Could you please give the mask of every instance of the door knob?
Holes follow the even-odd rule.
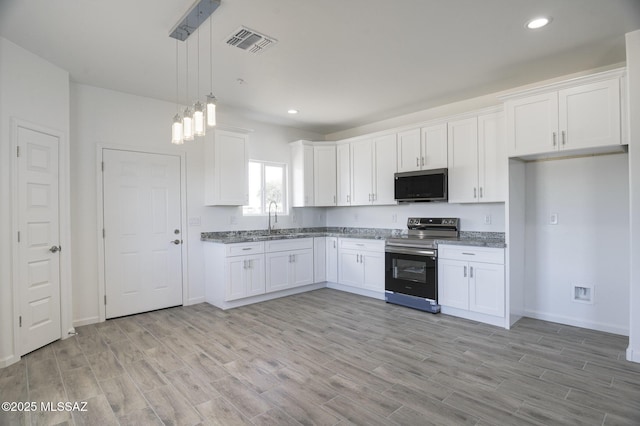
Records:
[[[181,240],[177,239],[169,242],[172,243],[176,245],[177,245],[181,244]]]
[[[52,246],[49,250],[50,252],[55,253],[59,251],[61,251],[61,247],[59,246],[54,246],[56,245]]]

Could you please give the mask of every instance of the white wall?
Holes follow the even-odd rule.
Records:
[[[84,324],[99,321],[98,273],[97,202],[96,196],[97,168],[96,154],[98,145],[118,146],[162,152],[186,153],[187,192],[186,197],[188,218],[200,218],[201,226],[190,226],[187,230],[188,298],[184,303],[196,303],[204,300],[204,271],[203,244],[200,240],[200,232],[239,229],[267,228],[266,217],[243,218],[239,207],[205,207],[203,190],[204,166],[203,159],[204,145],[212,137],[199,138],[182,146],[175,146],[170,143],[170,124],[175,111],[175,104],[74,83],[71,88],[72,131],[71,135],[72,217],[72,238],[74,253],[73,271],[75,278],[73,292],[74,324]],[[253,130],[250,134],[249,156],[256,160],[289,161],[288,142],[301,138],[318,139],[320,135],[289,128],[278,127],[248,120],[232,109],[218,106],[218,121],[220,125]],[[322,225],[313,209],[297,213],[297,225],[312,226]],[[280,226],[289,226],[288,218],[280,217]],[[230,216],[236,216],[237,225],[230,225]]]
[[[367,206],[327,208],[326,217],[327,226],[377,228],[406,229],[407,217],[456,217],[460,218],[461,231],[504,232],[505,212],[504,203],[466,204],[453,204],[438,202],[432,203],[412,203],[387,206]],[[485,215],[490,217],[491,224],[484,224]]]
[[[640,30],[626,34],[627,73],[628,71],[630,119],[629,167],[631,227],[630,232],[630,293],[629,297],[630,313],[630,339],[627,354],[627,359],[640,363]]]
[[[11,285],[12,245],[15,240],[11,225],[12,206],[11,169],[14,153],[10,151],[11,143],[11,130],[10,125],[12,117],[58,131],[67,137],[69,133],[69,77],[67,72],[36,56],[5,39],[0,37],[0,263],[0,364],[17,356],[13,343],[13,329],[16,316],[13,311],[13,295]],[[68,322],[68,318],[62,317],[63,323]],[[61,206],[61,212],[65,210],[65,206]]]
[[[622,334],[629,334],[629,307],[627,302],[629,293],[629,227],[628,154],[610,155],[528,163],[525,168],[526,183],[525,280],[525,315],[552,321]],[[573,302],[571,298],[572,285],[594,286],[593,304]],[[550,214],[558,214],[558,225],[550,225]]]

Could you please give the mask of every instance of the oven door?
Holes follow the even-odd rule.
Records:
[[[393,247],[387,246],[385,256],[385,290],[427,299],[437,302],[437,251],[432,249],[426,249],[402,247]]]

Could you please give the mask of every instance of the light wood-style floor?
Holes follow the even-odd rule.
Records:
[[[49,345],[26,356],[18,363],[0,371],[0,401],[88,401],[88,412],[0,413],[0,424],[144,425],[148,424],[187,425],[203,424],[310,425],[360,424],[365,425],[459,425],[640,425],[640,365],[624,361],[625,337],[524,318],[510,331],[439,314],[433,315],[334,290],[324,289],[223,312],[207,304],[169,309],[122,318],[79,328],[78,336]]]

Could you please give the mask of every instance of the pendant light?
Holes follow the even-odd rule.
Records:
[[[176,38],[176,114],[174,117],[172,127],[172,144],[180,145],[184,143],[183,134],[183,125],[182,118],[179,112],[179,91],[178,58],[178,41]]]
[[[194,113],[193,118],[194,132],[195,136],[204,136],[206,131],[205,120],[205,108],[198,98],[194,105]],[[198,28],[197,47],[197,74],[196,72],[197,80],[197,91],[198,97],[200,92],[200,31]]]
[[[210,93],[207,97],[206,110],[207,126],[212,127],[216,126],[216,99],[212,92],[213,86],[213,33],[212,29],[213,25],[212,18],[209,19],[210,25]]]
[[[185,141],[192,141],[194,138],[193,112],[188,106],[185,109],[183,119],[183,133]],[[189,43],[187,39],[186,46],[186,95],[187,103],[188,105],[189,92],[189,83],[188,85],[189,78],[189,74],[188,45]]]

